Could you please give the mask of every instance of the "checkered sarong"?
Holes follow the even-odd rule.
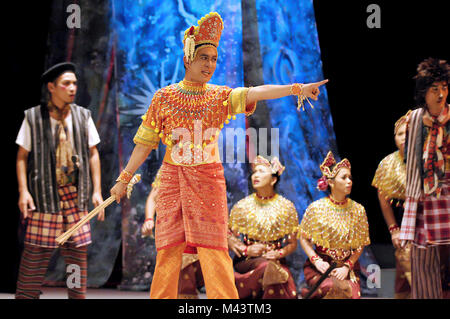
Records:
[[[404,207],[404,212],[401,225],[401,229],[399,237],[402,240],[406,240],[413,241],[415,237],[416,221],[416,214],[418,210],[419,199],[411,198],[413,197],[408,197],[405,202]]]
[[[402,229],[408,225],[413,225],[416,227],[409,227],[414,230],[414,243],[420,246],[426,246],[432,244],[450,244],[450,173],[446,172],[446,177],[443,183],[441,195],[438,199],[434,196],[422,196],[417,202],[409,204],[417,205],[417,213],[415,221],[410,220],[408,212],[406,207],[402,225]]]
[[[76,186],[69,184],[58,188],[58,192],[60,197],[60,205],[62,209],[60,212],[54,213],[33,212],[31,216],[28,220],[27,228],[25,238],[25,243],[36,246],[50,248],[56,248],[58,245],[55,240],[58,236],[72,227],[83,217],[89,213],[86,211],[78,211],[77,202],[78,195]],[[90,224],[86,223],[66,241],[78,247],[90,244],[91,242]]]

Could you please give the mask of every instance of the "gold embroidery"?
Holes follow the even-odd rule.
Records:
[[[347,280],[339,280],[333,277],[331,277],[333,283],[331,287],[327,293],[323,298],[324,299],[351,299],[352,297],[352,288]]]
[[[364,207],[350,199],[343,205],[337,205],[331,202],[329,198],[325,197],[310,204],[306,210],[300,225],[298,237],[302,235],[312,241],[312,243],[328,249],[342,249],[346,250],[359,248],[370,244],[369,231],[366,213]]]
[[[406,167],[404,160],[399,151],[397,151],[385,157],[380,163],[377,169],[374,177],[372,182],[372,186],[376,187],[387,199],[397,199],[404,200],[406,191]]]
[[[278,262],[270,261],[267,265],[263,276],[263,280],[262,284],[264,288],[275,284],[280,284],[288,282],[289,274],[283,267],[280,266]]]
[[[228,98],[227,102],[230,108],[229,109],[229,113],[232,115],[244,113],[248,116],[254,113],[254,112],[256,108],[256,103],[252,106],[251,111],[246,113],[247,99],[249,88],[241,87],[233,89]]]
[[[298,227],[298,217],[297,212],[292,202],[277,194],[273,198],[265,200],[260,200],[255,193],[241,200],[236,204],[232,208],[229,219],[229,226],[232,231],[241,233],[254,240],[266,243],[280,239],[287,235],[295,233]]]
[[[147,146],[151,146],[154,149],[158,147],[159,141],[160,139],[157,133],[152,129],[148,127],[147,127],[143,124],[141,124],[133,140],[134,144],[142,144]]]
[[[199,259],[197,254],[191,254],[183,253],[182,258],[182,264],[181,268],[182,270],[188,266],[194,263]]]

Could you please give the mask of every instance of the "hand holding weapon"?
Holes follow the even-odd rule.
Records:
[[[62,245],[77,231],[94,217],[102,210],[104,209],[116,200],[116,196],[113,195],[106,199],[103,203],[92,210],[92,211],[82,218],[81,218],[79,222],[64,233],[56,238],[56,242],[60,245]],[[130,198],[134,185],[139,182],[141,179],[140,173],[133,176],[130,182],[127,186],[127,198]]]

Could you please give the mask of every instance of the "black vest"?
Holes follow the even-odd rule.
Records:
[[[55,213],[61,210],[55,171],[56,159],[54,138],[51,131],[50,117],[47,106],[43,105],[39,105],[25,111],[25,117],[29,124],[31,129],[32,150],[29,152],[27,169],[29,190],[33,198],[38,212],[49,213]],[[71,112],[73,125],[74,155],[78,156],[77,182],[78,198],[78,209],[83,211],[88,210],[89,196],[91,187],[90,182],[88,133],[88,122],[90,115],[90,111],[75,104],[71,104]]]

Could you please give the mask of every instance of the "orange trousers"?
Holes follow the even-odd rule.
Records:
[[[204,279],[207,297],[209,299],[239,299],[238,293],[235,284],[233,265],[227,251],[221,250],[196,247]],[[182,261],[182,255],[186,246],[186,242],[176,246],[163,249],[157,253],[155,270],[151,286],[150,299],[176,299],[178,295],[178,284]]]

